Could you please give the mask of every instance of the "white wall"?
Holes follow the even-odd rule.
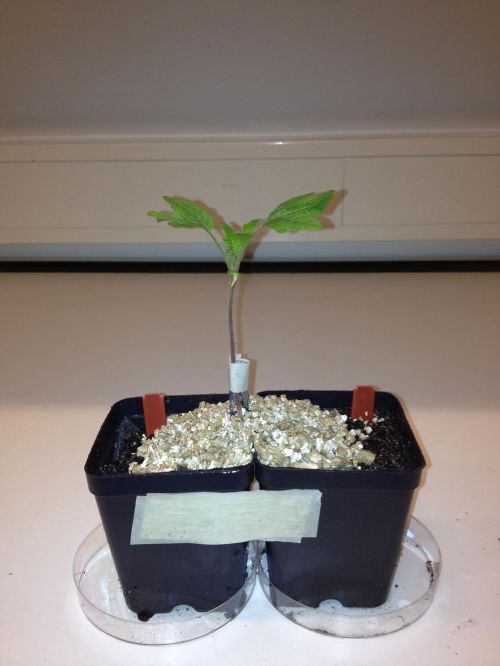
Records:
[[[171,193],[199,199],[212,206],[229,222],[266,214],[277,202],[297,193],[334,187],[342,192],[333,211],[333,226],[317,235],[267,236],[255,256],[264,259],[297,258],[467,258],[500,256],[500,44],[500,3],[496,0],[247,0],[45,0],[0,0],[0,258],[129,258],[216,259],[204,236],[153,224],[143,213],[162,204],[161,195]]]
[[[164,138],[197,137],[311,136],[353,133],[367,134],[420,132],[483,131],[500,130],[500,39],[500,3],[495,0],[135,0],[0,0],[0,131],[5,138],[80,136],[160,137]]]

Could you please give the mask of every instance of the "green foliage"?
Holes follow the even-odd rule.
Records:
[[[215,223],[211,215],[205,210],[192,201],[185,199],[181,199],[177,197],[163,196],[164,200],[171,205],[172,212],[167,220],[171,226],[180,227],[193,228],[200,227],[209,232],[214,229]]]
[[[226,247],[225,256],[228,269],[237,272],[241,261],[242,260],[246,249],[252,239],[253,235],[249,233],[235,231],[232,227],[225,223],[222,223],[223,235],[223,240]]]
[[[243,225],[242,230],[244,232],[253,235],[257,229],[257,228],[263,224],[263,221],[259,219],[255,219]]]
[[[222,223],[222,237],[218,239],[214,234],[215,222],[212,216],[204,209],[191,200],[168,196],[162,197],[171,207],[172,211],[149,211],[148,215],[160,222],[167,221],[171,227],[200,228],[207,232],[215,242],[225,261],[233,286],[237,279],[240,264],[247,248],[260,228],[265,226],[279,233],[293,232],[320,229],[324,226],[318,216],[322,215],[335,194],[335,190],[329,190],[321,193],[310,193],[294,197],[281,203],[264,219],[255,219],[244,224],[241,231],[236,230],[228,224]]]
[[[332,189],[323,193],[310,193],[289,199],[276,207],[270,214],[267,219],[266,225],[278,233],[283,233],[293,231],[317,230],[322,228],[322,224],[317,216],[322,214],[335,193]]]

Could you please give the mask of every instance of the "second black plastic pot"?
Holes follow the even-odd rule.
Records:
[[[323,494],[317,538],[303,538],[300,544],[272,542],[266,545],[270,581],[283,593],[306,606],[317,607],[323,600],[334,599],[349,607],[374,607],[384,603],[387,597],[398,560],[414,493],[419,483],[425,461],[398,400],[391,394],[379,392],[376,396],[375,408],[382,408],[397,422],[398,434],[405,449],[406,464],[403,469],[327,470],[291,468],[273,468],[256,462],[256,477],[261,488],[267,490],[285,490],[295,488],[319,489]],[[352,403],[352,392],[334,391],[266,391],[259,395],[284,394],[290,399],[310,399],[312,403],[324,408],[345,410]]]
[[[154,614],[168,612],[178,605],[188,605],[199,611],[208,611],[222,604],[237,592],[245,582],[247,561],[247,543],[239,543],[223,545],[165,544],[131,545],[130,541],[136,498],[149,493],[177,493],[203,491],[220,492],[249,490],[254,477],[253,463],[241,467],[198,471],[181,471],[133,475],[125,471],[121,473],[103,473],[103,467],[119,459],[128,439],[136,439],[145,430],[142,398],[128,398],[113,405],[101,428],[89,455],[85,468],[89,489],[95,496],[107,539],[128,607],[145,621]],[[196,408],[200,401],[216,403],[227,399],[226,395],[204,395],[172,396],[165,399],[167,413],[181,413]]]

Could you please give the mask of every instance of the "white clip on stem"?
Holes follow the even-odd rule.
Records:
[[[236,359],[234,363],[229,359],[229,386],[231,393],[246,393],[248,390],[250,360],[241,358],[241,354],[236,354]]]

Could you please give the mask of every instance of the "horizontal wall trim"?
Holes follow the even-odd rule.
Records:
[[[225,132],[183,133],[151,132],[153,133],[127,131],[121,132],[36,132],[17,133],[11,132],[0,132],[0,144],[45,144],[78,143],[82,144],[109,143],[180,143],[267,142],[326,141],[406,139],[437,138],[462,138],[496,136],[500,136],[500,127],[498,123],[488,125],[409,128],[399,128],[395,129],[379,128],[350,129],[333,131],[307,131],[282,133],[270,132]]]
[[[137,161],[202,160],[293,159],[299,157],[303,159],[316,159],[338,157],[402,156],[493,155],[500,154],[500,132],[489,135],[454,136],[388,137],[319,139],[266,140],[162,141],[102,141],[12,142],[0,141],[0,163],[37,162]]]
[[[413,261],[430,260],[491,260],[500,259],[500,238],[484,240],[444,240],[410,241],[406,240],[377,242],[297,243],[265,242],[251,248],[247,261],[258,262],[291,262],[395,260]],[[121,244],[117,243],[93,244],[78,243],[72,244],[0,244],[0,261],[109,261],[113,262],[140,261],[177,263],[185,262],[196,263],[221,263],[221,258],[214,243],[192,244]]]
[[[163,194],[185,195],[211,207],[228,222],[243,222],[269,213],[278,202],[302,192],[335,189],[339,192],[327,214],[329,221],[321,233],[276,234],[263,232],[259,243],[249,254],[258,261],[275,261],[496,259],[500,257],[500,136],[354,138],[317,140],[257,141],[22,143],[0,143],[0,259],[35,261],[51,260],[168,261],[215,261],[216,254],[206,233],[196,229],[188,231],[155,224],[145,211],[163,206]]]
[[[239,271],[244,274],[261,273],[369,273],[387,272],[391,273],[404,272],[500,272],[500,260],[486,260],[396,261],[349,261],[327,262],[243,262]],[[29,272],[50,273],[226,273],[224,264],[209,262],[194,263],[188,262],[158,262],[130,261],[126,262],[72,261],[0,261],[0,272],[9,273],[25,273]]]

